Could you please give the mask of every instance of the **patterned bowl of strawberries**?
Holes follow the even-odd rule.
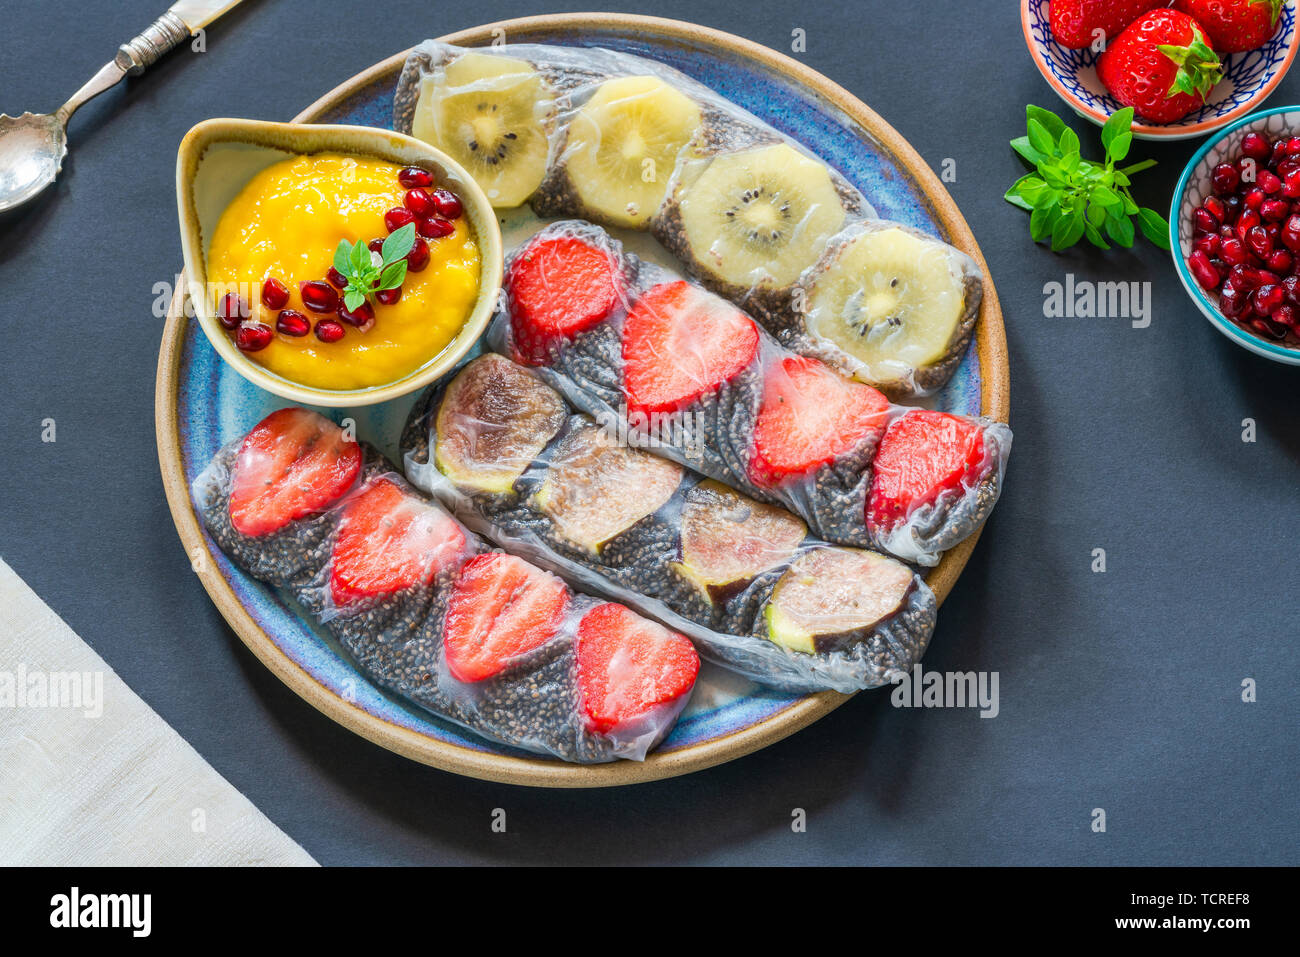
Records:
[[[1022,0],[1022,29],[1032,57],[1049,85],[1080,115],[1098,124],[1126,105],[1135,108],[1134,136],[1146,139],[1188,139],[1217,130],[1259,108],[1289,70],[1297,50],[1297,0],[1124,0]]]
[[[1185,168],[1174,192],[1170,215],[1171,251],[1182,283],[1200,310],[1220,332],[1250,351],[1282,363],[1300,365],[1300,105],[1262,111],[1235,122],[1203,145]]]

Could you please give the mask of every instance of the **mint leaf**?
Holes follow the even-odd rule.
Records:
[[[1048,110],[1031,104],[1026,106],[1026,121],[1035,120],[1055,139],[1059,139],[1060,135],[1066,128],[1064,121],[1056,114]]]
[[[1155,211],[1148,208],[1140,208],[1137,213],[1138,224],[1142,232],[1150,242],[1162,249],[1168,250],[1170,246],[1169,235],[1169,225],[1165,218]]]
[[[352,278],[361,279],[372,267],[369,248],[359,241],[352,247],[349,258],[349,269],[345,274]]]
[[[381,252],[382,259],[385,265],[394,264],[408,255],[413,247],[416,234],[416,228],[414,223],[408,223],[392,233],[384,240]]]
[[[352,251],[352,245],[346,240],[341,240],[335,251],[333,262],[334,268],[345,277],[349,275],[350,269],[350,255]]]
[[[344,302],[345,306],[350,312],[358,309],[366,300],[366,295],[355,288],[350,286],[346,291],[344,295]]]
[[[1043,125],[1034,119],[1029,119],[1027,126],[1028,139],[1033,148],[1045,156],[1050,156],[1054,154],[1056,147],[1056,142]]]
[[[396,288],[402,285],[406,277],[407,271],[407,262],[403,258],[385,267],[379,280],[377,290],[387,290]]]
[[[1110,116],[1101,131],[1101,140],[1108,156],[1115,157],[1110,147],[1118,135],[1130,131],[1133,115],[1133,108],[1125,107]]]
[[[1035,149],[1030,142],[1028,136],[1022,136],[1010,141],[1011,147],[1020,155],[1030,163],[1036,165],[1045,159],[1044,155]]]
[[[1071,129],[1067,127],[1062,133],[1059,138],[1058,145],[1063,155],[1068,159],[1072,157],[1076,159],[1076,166],[1080,147],[1080,142],[1077,134]]]

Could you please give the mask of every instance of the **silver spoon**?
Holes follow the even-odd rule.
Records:
[[[66,126],[71,115],[86,102],[120,82],[126,75],[139,75],[167,52],[238,4],[242,0],[179,0],[140,34],[120,47],[114,59],[103,67],[62,106],[53,114],[24,113],[16,118],[0,113],[0,213],[18,206],[36,196],[57,177],[67,152]]]

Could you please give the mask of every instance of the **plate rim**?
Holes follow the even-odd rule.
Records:
[[[417,762],[470,777],[506,784],[566,788],[621,786],[669,778],[725,763],[777,742],[816,721],[853,696],[829,691],[803,697],[762,721],[713,740],[664,753],[652,752],[644,762],[622,761],[599,765],[570,764],[547,759],[499,755],[429,738],[419,732],[384,721],[327,689],[278,647],[253,619],[220,571],[195,512],[184,473],[176,401],[186,324],[183,289],[177,289],[170,303],[160,345],[155,391],[155,425],[160,471],[168,506],[187,556],[209,596],[236,635],[271,672],[300,697],[330,719],[371,742]],[[984,289],[975,335],[981,375],[981,414],[1005,423],[1009,417],[1010,372],[1002,313],[986,261],[966,221],[936,174],[901,134],[852,94],[806,65],[742,37],[684,21],[639,15],[574,13],[530,16],[479,25],[437,38],[453,45],[483,45],[501,31],[557,32],[584,27],[653,32],[666,37],[693,41],[748,59],[788,77],[836,107],[879,142],[913,179],[951,243],[975,259],[982,272]],[[311,122],[364,87],[402,68],[410,47],[350,77],[306,107],[290,122]],[[954,585],[979,539],[979,531],[946,554],[927,579],[940,604]]]

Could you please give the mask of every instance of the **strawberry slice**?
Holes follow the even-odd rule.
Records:
[[[230,519],[235,530],[246,536],[267,535],[330,506],[353,486],[361,469],[363,456],[359,444],[350,440],[341,428],[316,412],[292,407],[272,412],[248,433],[231,467]]]
[[[749,468],[751,481],[760,486],[775,486],[786,479],[807,474],[884,431],[890,403],[877,389],[844,378],[816,359],[790,356],[772,367],[764,386],[764,395],[756,421]]]
[[[480,681],[500,673],[516,658],[543,645],[557,634],[569,602],[569,591],[560,579],[516,557],[500,553],[486,553],[471,559],[463,568],[450,597],[445,619],[444,646],[448,667],[453,677],[465,682]]]
[[[731,380],[754,361],[759,348],[759,333],[754,320],[724,300],[686,282],[678,281],[653,286],[638,298],[626,318],[623,340],[624,379],[628,410],[646,415],[675,412]]]
[[[364,599],[387,596],[431,583],[440,571],[452,564],[465,548],[466,540],[457,523],[438,507],[412,496],[387,479],[375,480],[345,505],[333,548],[330,581],[331,596],[338,607]]]
[[[516,256],[505,280],[512,307],[512,338],[516,361],[532,365],[548,365],[554,347],[607,319],[613,312],[623,294],[623,278],[619,263],[611,252],[572,235],[560,235],[547,238],[536,238]]]
[[[913,409],[890,424],[881,442],[874,463],[866,517],[869,530],[888,531],[909,517],[917,508],[935,503],[942,494],[976,485],[991,464],[986,453],[983,428],[976,422],[946,413]]]
[[[621,605],[606,602],[588,611],[579,623],[576,644],[577,680],[585,726],[593,733],[607,733],[649,715],[654,709],[678,701],[692,689],[699,670],[699,659],[690,640],[638,615]]]

